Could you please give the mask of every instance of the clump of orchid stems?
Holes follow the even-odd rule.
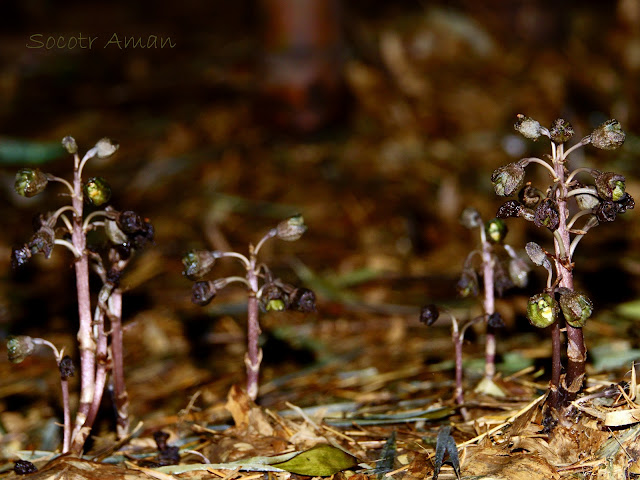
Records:
[[[195,281],[192,288],[192,303],[203,306],[209,304],[220,290],[232,283],[239,283],[246,287],[248,294],[247,349],[245,360],[247,375],[247,394],[253,401],[258,397],[259,375],[263,353],[259,345],[260,328],[259,321],[259,311],[281,311],[289,309],[304,312],[315,312],[315,296],[312,291],[304,288],[297,288],[274,277],[266,265],[258,262],[258,255],[265,242],[274,237],[287,241],[294,241],[299,239],[307,228],[301,215],[296,215],[280,222],[277,226],[268,231],[256,245],[249,244],[249,256],[234,252],[199,250],[190,251],[183,257],[184,275],[189,279]],[[217,260],[222,258],[233,258],[241,264],[245,272],[243,276],[232,276],[208,280],[204,279],[212,270]]]
[[[66,379],[74,373],[70,357],[64,356],[49,341],[27,337],[13,337],[9,339],[9,356],[11,361],[18,363],[32,353],[34,345],[46,345],[52,348],[61,371],[64,415],[63,453],[80,454],[90,433],[99,409],[109,372],[112,372],[114,400],[117,412],[117,432],[120,439],[128,434],[128,395],[125,389],[122,338],[122,290],[119,284],[122,273],[134,253],[152,241],[154,232],[152,225],[133,211],[119,211],[110,206],[93,210],[85,216],[85,204],[91,207],[103,207],[111,198],[111,188],[103,178],[95,177],[83,182],[82,175],[87,162],[94,158],[108,158],[118,149],[118,144],[104,137],[80,159],[76,142],[71,136],[62,140],[63,147],[73,156],[73,176],[71,181],[31,168],[23,168],[16,174],[15,189],[18,194],[29,197],[39,194],[52,182],[60,183],[66,188],[70,203],[39,217],[34,234],[28,242],[12,251],[11,262],[14,269],[27,263],[37,253],[49,258],[55,245],[66,247],[74,255],[79,322],[77,338],[80,361],[80,400],[72,427]],[[103,228],[107,241],[107,248],[94,250],[87,243],[87,232]],[[90,267],[97,273],[102,283],[94,310],[92,307],[89,274]]]
[[[592,304],[587,296],[574,290],[573,256],[578,243],[595,226],[613,221],[635,205],[633,198],[625,190],[625,177],[615,172],[606,172],[582,166],[569,171],[568,158],[571,153],[588,144],[603,150],[615,150],[623,144],[625,135],[619,122],[613,119],[606,121],[577,143],[565,150],[565,144],[573,137],[574,131],[570,123],[562,118],[554,120],[550,128],[544,128],[537,120],[519,114],[514,128],[525,137],[534,140],[544,137],[550,138],[551,154],[544,159],[532,157],[522,159],[496,169],[491,177],[496,193],[500,196],[518,195],[518,199],[508,201],[498,209],[499,218],[520,217],[550,231],[553,236],[553,251],[549,252],[531,241],[526,249],[532,261],[548,271],[547,287],[543,291],[530,299],[527,311],[528,320],[537,327],[550,327],[552,339],[552,371],[550,387],[550,406],[560,409],[574,399],[583,386],[587,354],[582,329],[592,312]],[[525,168],[532,164],[537,164],[548,171],[550,183],[543,191],[528,183],[524,184]],[[561,331],[564,327],[566,331],[567,365],[563,372],[561,357]],[[594,180],[588,184],[585,179]]]
[[[478,297],[480,290],[480,278],[482,278],[482,315],[471,322],[482,321],[486,322],[485,349],[485,367],[483,379],[476,387],[476,391],[497,396],[504,396],[502,390],[495,384],[496,330],[504,327],[504,321],[495,307],[496,295],[501,296],[507,290],[514,287],[525,287],[527,283],[528,265],[509,244],[504,243],[507,232],[507,227],[503,220],[496,218],[484,222],[476,209],[469,207],[462,212],[460,220],[467,229],[479,229],[481,249],[471,251],[465,260],[462,273],[457,285],[458,292],[462,297],[474,296]]]

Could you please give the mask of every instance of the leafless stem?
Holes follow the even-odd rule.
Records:
[[[117,436],[120,440],[128,435],[130,421],[128,409],[129,405],[128,394],[124,379],[124,362],[122,316],[122,292],[120,288],[115,288],[112,293],[109,299],[108,304],[111,332],[111,352],[113,364],[113,377],[115,404],[117,412]]]
[[[257,294],[259,288],[256,267],[256,254],[252,245],[250,245],[250,267],[247,272],[247,280],[250,286],[248,298],[247,353],[245,357],[245,362],[247,370],[247,391],[248,395],[252,400],[256,399],[258,394],[260,366],[262,359],[262,351],[259,345],[259,337],[261,332],[259,322],[259,308]]]

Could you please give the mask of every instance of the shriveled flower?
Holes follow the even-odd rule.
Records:
[[[117,216],[116,221],[120,229],[126,234],[130,234],[135,233],[141,231],[145,228],[144,224],[145,224],[144,220],[136,212],[129,210],[120,212]]]
[[[567,121],[561,118],[557,118],[559,119],[554,120],[550,129],[549,128],[550,137],[553,142],[557,144],[561,144],[566,142],[572,138],[574,134],[573,126]]]
[[[85,183],[84,190],[85,198],[92,204],[96,206],[100,206],[108,202],[111,197],[111,187],[104,178],[98,177],[92,177]]]
[[[594,177],[598,195],[603,199],[617,201],[623,197],[625,193],[625,177],[614,172],[600,172],[594,169]]]
[[[28,244],[32,254],[42,253],[47,259],[49,258],[53,249],[55,240],[55,234],[53,229],[45,223],[39,229],[31,238]]]
[[[631,195],[626,192],[619,201],[615,202],[617,209],[618,214],[624,213],[628,210],[634,209],[635,205],[635,201]]]
[[[26,244],[21,247],[17,247],[12,250],[11,259],[11,265],[14,270],[24,265],[29,261],[32,256],[31,250]]]
[[[587,186],[585,187],[579,184],[574,188],[584,188],[588,190],[593,193],[583,193],[575,195],[576,203],[581,210],[591,210],[597,207],[601,200],[598,195],[598,192],[596,188],[592,186]]]
[[[7,341],[8,360],[13,363],[20,363],[34,353],[36,345],[31,337],[22,335],[20,336],[9,336]]]
[[[478,227],[482,225],[482,219],[478,210],[472,207],[466,207],[462,212],[460,216],[460,223],[466,228],[470,229]]]
[[[596,128],[589,136],[590,142],[594,147],[605,150],[614,150],[620,147],[624,143],[626,135],[618,121],[614,119],[610,119],[605,122]]]
[[[42,192],[46,187],[48,183],[47,175],[37,168],[34,169],[30,168],[23,168],[16,173],[14,188],[19,195],[26,197],[32,197]]]
[[[543,293],[537,294],[530,298],[527,307],[527,317],[532,325],[540,328],[544,328],[550,326],[557,320],[558,312],[559,311],[557,302],[549,293]]]
[[[535,208],[545,196],[543,192],[539,189],[532,186],[529,181],[525,186],[521,188],[518,194],[518,198],[523,205],[528,208]]]
[[[183,275],[192,280],[197,280],[208,274],[212,269],[215,263],[215,261],[219,256],[218,252],[205,250],[193,250],[184,255],[182,261],[184,268]]]
[[[508,231],[506,223],[502,220],[498,218],[494,218],[494,219],[487,221],[485,225],[485,231],[487,239],[490,243],[499,244],[503,242],[506,236]]]
[[[293,241],[298,240],[307,229],[306,225],[304,223],[304,219],[302,215],[295,215],[279,223],[276,228],[277,232],[276,233],[277,237],[286,241]]]
[[[530,139],[537,140],[542,134],[542,128],[539,122],[531,118],[521,114],[518,114],[516,123],[514,125],[515,130],[525,137]]]
[[[495,216],[500,219],[507,218],[515,217],[519,217],[523,209],[523,205],[519,201],[515,200],[510,200],[500,206]]]
[[[594,210],[595,215],[599,222],[603,223],[607,222],[611,222],[615,220],[618,212],[618,208],[615,202],[608,200],[601,202]]]
[[[298,287],[294,289],[292,293],[290,293],[288,298],[289,308],[299,312],[307,313],[316,312],[316,298],[313,291],[305,288]]]
[[[420,322],[428,326],[432,325],[436,322],[439,317],[439,310],[436,305],[430,304],[422,307],[420,315]]]
[[[38,470],[34,463],[26,460],[17,460],[14,465],[14,473],[18,475],[26,475],[37,472]]]
[[[494,186],[495,193],[500,196],[511,196],[518,190],[524,181],[525,173],[525,169],[522,162],[514,162],[507,165],[500,167],[493,172],[491,176],[491,180]]]
[[[535,210],[534,224],[538,227],[546,227],[550,230],[553,231],[557,229],[559,225],[559,212],[557,203],[552,198],[545,198]]]
[[[593,310],[593,305],[590,299],[585,294],[573,291],[568,291],[561,294],[559,300],[560,307],[567,323],[573,327],[580,328],[584,326],[592,314]]]

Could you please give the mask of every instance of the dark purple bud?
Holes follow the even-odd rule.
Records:
[[[32,462],[25,460],[17,460],[14,465],[14,472],[18,475],[28,475],[26,474],[34,473],[38,471],[37,467]]]
[[[201,306],[205,306],[209,304],[214,298],[216,294],[218,289],[217,289],[214,281],[199,281],[194,283],[192,287],[192,295],[191,299],[194,304]]]
[[[289,308],[293,309],[300,312],[307,313],[316,312],[316,299],[315,295],[313,291],[305,288],[296,288],[289,296]]]
[[[69,355],[64,355],[59,364],[59,369],[62,379],[65,380],[69,378],[74,376],[75,372],[75,367],[71,358]]]
[[[567,121],[560,118],[553,121],[551,128],[549,130],[551,140],[556,144],[562,144],[566,142],[572,138],[574,134],[573,126]]]
[[[143,219],[136,212],[129,210],[121,212],[117,217],[116,221],[120,229],[126,234],[131,234],[139,232],[145,228],[145,223]]]
[[[634,209],[635,205],[635,201],[631,195],[626,192],[623,197],[618,201],[616,202],[617,212],[619,214],[625,213],[627,209],[628,210]]]
[[[159,430],[157,431],[153,432],[153,437],[159,451],[161,451],[167,448],[167,441],[170,437],[169,433]]]
[[[432,325],[436,322],[439,317],[439,310],[436,305],[430,304],[422,307],[420,315],[420,322],[428,326]]]
[[[554,231],[559,227],[559,212],[557,204],[552,198],[545,198],[535,210],[534,224],[538,227],[547,227],[549,230]]]
[[[495,216],[500,219],[516,217],[520,216],[523,206],[519,201],[515,200],[510,200],[500,206]]]
[[[14,270],[26,264],[30,259],[32,255],[31,250],[28,246],[24,245],[24,246],[17,248],[13,248],[11,256],[11,265]]]
[[[490,314],[487,320],[488,326],[495,329],[501,328],[505,328],[505,323],[503,318],[502,317],[498,312],[493,312],[495,313]]]
[[[624,143],[626,135],[622,129],[620,123],[614,119],[610,119],[602,124],[593,131],[589,137],[590,138],[590,142],[594,147],[605,150],[614,150],[620,147]]]

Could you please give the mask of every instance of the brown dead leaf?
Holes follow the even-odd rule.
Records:
[[[462,466],[462,470],[465,476],[470,475],[486,480],[544,480],[559,479],[560,477],[555,468],[539,455],[527,453],[510,453],[496,447],[472,449],[467,455]]]
[[[233,385],[230,390],[227,397],[226,409],[230,412],[239,432],[243,432],[248,435],[252,434],[261,436],[270,437],[274,436],[274,430],[269,421],[265,413],[251,401],[246,392],[236,385]]]

